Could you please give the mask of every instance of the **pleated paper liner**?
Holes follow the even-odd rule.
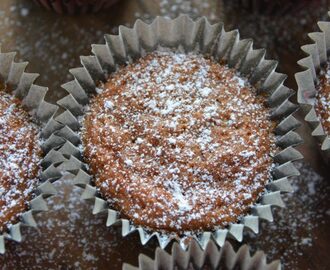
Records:
[[[139,266],[137,267],[127,264],[123,264],[123,270],[189,270],[212,269],[217,270],[221,269],[228,270],[238,269],[263,270],[281,270],[281,264],[279,260],[273,261],[267,264],[266,256],[263,251],[258,251],[251,256],[249,248],[247,245],[242,245],[236,252],[228,240],[219,250],[214,242],[210,241],[204,250],[200,248],[198,244],[194,241],[192,241],[187,251],[182,250],[177,243],[173,244],[170,254],[160,248],[156,248],[155,256],[154,260],[143,254],[139,254]]]
[[[49,137],[56,128],[51,120],[59,107],[44,100],[44,98],[48,90],[47,88],[36,85],[34,82],[39,75],[34,73],[28,73],[24,71],[28,63],[24,62],[18,63],[14,61],[16,52],[10,52],[4,53],[0,51],[0,78],[1,84],[3,84],[12,91],[12,94],[21,99],[24,107],[32,116],[34,121],[40,128],[40,138],[41,142]],[[4,233],[0,233],[0,254],[5,254],[5,239],[10,239],[18,242],[22,241],[22,236],[20,230],[21,226],[29,226],[36,227],[37,225],[34,219],[33,214],[36,212],[47,210],[47,205],[44,198],[48,196],[53,195],[56,191],[50,182],[61,175],[59,171],[54,170],[52,173],[45,174],[43,171],[40,177],[40,183],[36,191],[36,195],[29,203],[29,207],[27,211],[23,213],[19,222],[12,225],[8,231]],[[58,163],[55,158],[50,155],[47,158],[52,161],[52,165],[56,167]],[[48,151],[41,145],[44,155]],[[58,157],[63,155],[54,149],[53,151],[57,153]],[[42,162],[42,166],[45,166],[45,162]]]
[[[330,135],[326,133],[319,118],[316,113],[314,106],[315,102],[316,91],[318,80],[318,73],[321,67],[330,57],[330,21],[317,22],[321,31],[308,34],[314,43],[302,46],[301,49],[309,55],[297,62],[304,70],[304,71],[296,73],[295,76],[298,87],[297,99],[305,115],[305,119],[313,131],[311,134],[318,142],[322,156],[327,163],[330,164]],[[330,17],[330,12],[328,14]]]
[[[272,118],[279,123],[275,130],[277,137],[277,144],[281,150],[273,157],[276,165],[272,171],[272,176],[259,202],[252,207],[250,213],[242,218],[238,223],[213,231],[206,231],[192,235],[204,249],[210,238],[214,239],[219,246],[223,246],[227,237],[232,237],[242,242],[244,229],[249,229],[258,234],[259,219],[273,221],[272,206],[284,207],[280,193],[292,191],[288,178],[300,174],[291,161],[301,159],[302,155],[293,147],[302,141],[299,135],[294,131],[300,124],[292,114],[298,108],[288,100],[294,92],[283,85],[286,75],[275,72],[277,61],[264,59],[265,49],[254,50],[250,39],[240,40],[238,30],[226,32],[222,23],[211,25],[205,17],[193,21],[187,16],[183,15],[173,20],[161,17],[157,17],[150,25],[138,20],[132,28],[119,26],[119,35],[105,35],[106,44],[100,44],[92,45],[93,56],[81,56],[82,67],[75,68],[70,70],[75,79],[62,86],[69,94],[57,102],[65,111],[54,119],[61,128],[52,135],[49,144],[53,144],[53,140],[58,141],[65,139],[66,141],[58,151],[67,157],[71,155],[69,160],[60,165],[71,173],[75,174],[74,181],[77,185],[84,186],[83,198],[95,200],[93,214],[104,212],[108,216],[106,225],[121,224],[123,237],[138,230],[142,244],[146,244],[151,237],[156,237],[161,247],[165,248],[170,241],[174,239],[180,242],[182,247],[186,248],[185,238],[177,235],[148,230],[140,226],[135,226],[129,220],[120,218],[120,213],[111,208],[108,204],[100,195],[94,186],[83,162],[79,136],[80,124],[78,118],[84,114],[84,106],[88,104],[91,94],[95,94],[97,85],[100,81],[105,82],[109,73],[116,71],[117,67],[140,57],[146,53],[155,51],[161,47],[175,51],[192,52],[213,56],[216,61],[223,60],[227,62],[229,66],[235,68],[255,86],[259,92],[268,95],[268,102],[271,112]]]
[[[78,14],[91,13],[95,13],[101,10],[106,9],[110,7],[119,0],[93,0],[95,1],[87,0],[34,0],[34,2],[48,10],[53,11],[59,14],[71,14],[69,15]]]

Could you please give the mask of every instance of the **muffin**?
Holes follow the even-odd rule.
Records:
[[[317,91],[315,101],[315,110],[318,117],[319,117],[325,132],[329,137],[330,133],[330,77],[329,62],[327,62],[326,65],[323,70],[321,70],[319,77],[319,82],[317,87]]]
[[[107,8],[111,6],[119,0],[34,0],[34,2],[43,7],[49,10],[55,11],[56,13],[63,14],[80,14],[90,12],[94,13]]]
[[[0,177],[0,233],[8,230],[10,225],[17,222],[22,213],[28,208],[28,203],[33,196],[38,184],[38,176],[40,172],[41,150],[38,138],[38,130],[31,120],[31,118],[26,111],[22,109],[21,103],[18,99],[11,96],[2,89],[0,93]]]
[[[302,141],[294,131],[299,124],[291,114],[298,108],[287,100],[293,91],[283,85],[285,75],[274,72],[276,62],[263,59],[264,50],[252,50],[250,40],[239,40],[237,31],[225,32],[222,23],[211,25],[204,17],[194,22],[186,15],[173,20],[159,17],[149,25],[138,20],[133,28],[120,27],[120,36],[106,35],[107,45],[93,45],[94,56],[81,57],[83,67],[70,70],[76,79],[62,86],[69,94],[57,102],[65,111],[55,119],[66,126],[53,133],[66,139],[67,156],[71,152],[71,162],[67,162],[68,172],[75,172],[74,183],[85,188],[82,198],[95,200],[93,213],[108,212],[107,226],[121,222],[123,236],[138,230],[142,244],[147,243],[154,235],[163,249],[173,238],[179,241],[184,249],[194,237],[204,249],[210,237],[222,246],[228,235],[242,242],[244,228],[258,233],[259,219],[273,220],[271,206],[284,206],[279,193],[292,191],[287,178],[298,173],[291,161],[301,158],[301,154],[292,147]]]
[[[106,83],[98,88],[99,94],[92,99],[82,124],[83,155],[90,168],[90,173],[95,176],[94,182],[103,197],[118,211],[138,225],[152,229],[178,232],[211,230],[237,222],[240,217],[248,212],[251,204],[255,204],[268,182],[276,148],[274,131],[275,123],[270,120],[269,110],[264,106],[265,98],[256,95],[256,89],[252,86],[233,69],[197,54],[187,54],[171,52],[154,52],[122,68],[112,74]]]
[[[311,134],[317,141],[321,153],[326,163],[329,163],[330,159],[330,119],[329,106],[330,102],[329,85],[329,52],[330,46],[329,41],[330,26],[329,22],[317,22],[322,32],[310,33],[309,36],[315,43],[302,46],[302,50],[309,55],[297,62],[305,70],[295,74],[296,81],[298,86],[298,90],[297,99],[305,115],[305,119],[311,128],[312,130]]]
[[[43,157],[46,153],[41,141],[48,138],[54,129],[54,127],[51,120],[58,107],[43,100],[48,88],[41,87],[33,84],[35,74],[25,73],[26,63],[18,63],[14,62],[15,53],[0,53],[0,155],[0,254],[5,253],[5,239],[11,239],[20,242],[22,239],[20,228],[21,224],[35,227],[36,223],[32,214],[37,211],[44,211],[48,209],[43,197],[54,194],[55,190],[49,182],[49,179],[55,179],[54,170],[46,172],[43,168]],[[54,161],[59,158],[59,152],[56,159],[53,154],[48,154],[48,160]]]
[[[139,259],[139,266],[137,267],[127,264],[123,264],[123,270],[143,270],[152,269],[156,270],[161,269],[174,270],[178,269],[187,270],[194,270],[225,269],[229,270],[236,269],[281,270],[281,264],[279,260],[267,263],[266,256],[262,251],[258,251],[251,256],[248,245],[241,246],[236,252],[230,242],[226,242],[223,247],[219,250],[213,242],[209,242],[207,248],[202,251],[196,242],[193,241],[189,251],[183,251],[177,243],[173,244],[171,254],[159,248],[156,249],[155,255],[155,259],[152,259],[143,254],[140,254]]]

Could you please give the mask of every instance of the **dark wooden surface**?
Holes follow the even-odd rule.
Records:
[[[235,4],[236,1],[196,1],[176,0],[169,4],[164,1],[123,0],[108,11],[95,15],[69,16],[60,16],[40,9],[29,0],[0,0],[0,40],[3,51],[19,51],[18,58],[30,62],[29,71],[41,73],[38,83],[50,87],[49,100],[55,100],[64,94],[59,86],[70,78],[68,70],[79,65],[79,56],[90,54],[90,44],[103,42],[103,33],[116,33],[119,24],[131,25],[139,17],[148,20],[159,14],[174,17],[181,12],[190,14],[194,17],[204,15],[214,22],[219,20],[224,21],[227,30],[239,28],[242,37],[255,39],[255,47],[264,47],[268,49],[268,57],[280,60],[278,70],[289,75],[286,85],[296,89],[293,74],[299,70],[295,62],[303,56],[299,48],[308,42],[307,33],[316,29],[316,22],[326,17],[330,1],[280,1],[280,5],[270,4],[256,6]],[[39,229],[25,228],[23,232],[25,236],[23,243],[7,242],[7,253],[0,257],[0,269],[88,269],[92,268],[105,269],[121,269],[123,261],[137,265],[137,256],[141,252],[152,256],[157,243],[151,243],[144,247],[139,244],[137,235],[132,235],[124,239],[120,235],[120,228],[105,228],[105,217],[91,215],[92,203],[80,200],[81,189],[72,186],[68,179],[63,179],[55,183],[60,193],[49,200],[50,212],[37,214]],[[329,200],[330,188],[329,181],[330,171],[321,160],[307,127],[303,126],[300,130],[306,142],[299,148],[305,154],[305,162],[298,164],[302,172],[302,176],[292,181],[296,192],[285,197],[287,208],[283,210],[276,210],[274,223],[262,222],[260,235],[255,236],[247,234],[244,241],[251,244],[251,250],[263,249],[268,255],[268,259],[281,259],[285,269],[330,269],[330,257],[328,253],[330,246],[330,219]]]

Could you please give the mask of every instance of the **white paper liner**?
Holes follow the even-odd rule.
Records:
[[[139,254],[139,266],[137,267],[127,264],[123,264],[123,270],[173,270],[178,269],[182,270],[193,269],[203,269],[202,267],[206,264],[212,268],[210,269],[222,269],[231,270],[236,269],[271,270],[281,270],[281,264],[279,260],[273,261],[267,264],[266,256],[263,251],[258,251],[251,256],[248,245],[242,245],[236,252],[228,240],[219,250],[214,242],[210,241],[204,250],[193,240],[186,251],[182,250],[178,244],[174,243],[171,250],[171,255],[161,248],[157,248],[155,254],[155,258],[153,259],[143,254]]]
[[[86,171],[86,166],[81,160],[82,154],[79,148],[80,141],[78,133],[80,124],[77,118],[83,114],[83,106],[89,102],[89,94],[95,93],[98,82],[106,80],[108,74],[116,70],[119,65],[131,62],[146,52],[151,52],[162,46],[175,51],[194,52],[213,56],[217,60],[225,60],[230,67],[234,67],[243,75],[262,93],[269,93],[268,102],[270,106],[272,118],[280,121],[275,131],[278,138],[277,144],[282,150],[274,156],[275,167],[272,171],[273,179],[267,186],[267,190],[258,203],[251,208],[251,213],[243,217],[239,223],[212,232],[206,231],[192,236],[204,249],[210,238],[214,239],[219,246],[223,246],[227,236],[242,242],[244,228],[257,233],[259,229],[259,219],[273,220],[271,206],[285,206],[279,193],[292,191],[288,178],[300,174],[291,161],[301,159],[302,155],[292,147],[302,142],[300,137],[294,130],[299,126],[299,122],[291,115],[298,108],[288,100],[294,92],[283,85],[286,75],[275,72],[277,61],[264,59],[265,49],[254,50],[250,39],[240,40],[238,30],[226,32],[222,23],[211,25],[205,17],[193,21],[185,14],[173,20],[159,16],[149,25],[138,19],[132,28],[120,26],[118,35],[105,35],[106,44],[96,44],[92,45],[93,56],[81,56],[82,67],[75,68],[70,70],[75,79],[61,86],[70,94],[57,102],[65,111],[54,119],[62,128],[52,134],[47,144],[51,145],[65,138],[65,143],[57,150],[67,157],[71,156],[69,160],[62,163],[60,168],[76,175],[73,180],[78,185],[85,187],[82,198],[95,200],[93,214],[104,212],[108,214],[107,225],[122,224],[122,235],[125,236],[133,232],[138,231],[141,243],[146,244],[153,236],[158,239],[161,248],[165,248],[171,240],[176,239],[183,248],[187,247],[184,239],[177,236],[155,232],[151,233],[140,226],[134,226],[129,220],[119,218],[119,213],[109,207],[108,203],[98,194],[97,189],[91,182],[91,177]]]
[[[34,122],[40,126],[40,141],[48,138],[56,128],[52,123],[52,119],[59,106],[45,102],[44,98],[48,90],[47,88],[36,85],[34,82],[39,75],[34,73],[29,73],[25,72],[25,69],[28,64],[27,62],[16,63],[14,59],[16,54],[15,52],[2,53],[0,49],[0,81],[17,97],[22,100],[22,103],[25,109],[32,115]],[[20,227],[24,225],[29,226],[36,227],[37,225],[33,217],[33,213],[47,210],[47,205],[44,198],[57,192],[50,182],[62,175],[56,170],[52,173],[47,174],[47,177],[44,177],[45,170],[43,170],[39,185],[36,191],[36,197],[29,202],[29,209],[23,213],[19,222],[11,226],[8,232],[0,233],[0,254],[5,254],[5,239],[11,239],[20,242],[22,238]],[[48,160],[56,167],[58,164],[55,157],[51,153],[47,155]],[[59,160],[62,154],[54,149],[53,152],[57,154]],[[41,146],[44,151],[44,154],[48,152],[42,144]],[[41,166],[42,164],[43,169],[47,166],[43,160]]]
[[[326,163],[330,164],[330,134],[326,133],[318,116],[314,108],[318,76],[319,68],[330,58],[330,21],[321,21],[317,23],[321,31],[322,32],[317,32],[309,33],[308,35],[314,43],[302,46],[301,49],[308,54],[308,56],[298,61],[299,65],[304,68],[304,71],[296,73],[295,76],[298,87],[297,98],[300,105],[305,115],[305,119],[313,131],[311,134],[318,142],[323,157]],[[328,12],[328,16],[330,16],[330,12]]]

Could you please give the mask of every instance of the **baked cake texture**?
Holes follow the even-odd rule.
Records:
[[[101,195],[107,199],[110,205],[135,224],[154,230],[181,233],[188,231],[214,230],[236,222],[250,210],[251,205],[257,201],[271,177],[270,172],[273,165],[272,157],[276,150],[274,130],[275,126],[265,105],[265,98],[256,94],[256,90],[233,69],[200,55],[165,52],[156,52],[147,55],[113,73],[105,84],[98,88],[98,95],[93,97],[82,121],[82,140],[84,157]]]
[[[329,135],[330,133],[330,69],[329,62],[328,62],[324,70],[321,71],[320,77],[320,81],[317,89],[316,96],[315,108],[316,112],[319,117],[325,132]]]
[[[0,90],[0,233],[5,231],[10,228],[10,225],[16,223],[21,215],[28,207],[28,202],[32,199],[33,193],[38,182],[37,178],[39,171],[39,166],[41,154],[41,150],[38,141],[38,134],[37,129],[31,121],[29,114],[22,108],[20,100],[10,95],[4,91]]]

